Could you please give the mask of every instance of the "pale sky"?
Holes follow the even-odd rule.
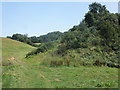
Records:
[[[24,34],[28,34],[28,36],[38,36],[46,34],[49,32],[56,31],[60,31],[62,32],[67,31],[75,25],[78,25],[84,18],[85,13],[87,13],[89,9],[89,4],[93,3],[91,2],[6,2],[2,3],[2,37],[10,36],[16,33]],[[113,13],[117,13],[118,11],[118,3],[116,2],[101,2],[102,5],[106,5],[107,9],[111,12]]]

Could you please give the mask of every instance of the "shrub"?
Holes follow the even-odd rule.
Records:
[[[102,65],[100,61],[98,60],[96,60],[94,64],[93,62],[93,65],[100,66]]]
[[[108,68],[109,67],[111,67],[114,68],[112,67],[116,68],[120,68],[120,65],[119,64],[111,63],[107,63]]]
[[[100,66],[105,66],[117,68],[120,68],[120,65],[116,63],[108,62],[101,62],[98,60],[96,60],[93,64],[93,65]]]
[[[51,42],[43,44],[39,47],[37,47],[39,48],[35,50],[31,52],[29,52],[26,56],[26,58],[32,55],[39,54],[37,53],[42,53],[52,48],[53,48],[53,43]]]
[[[11,39],[13,37],[10,36],[8,36],[6,37]]]
[[[26,54],[26,58],[30,57],[29,56],[37,54],[37,50],[33,50],[35,51],[29,52],[30,53]]]
[[[62,44],[58,47],[58,51],[57,49],[56,54],[63,56],[68,53],[65,51],[67,50],[66,45]]]
[[[87,62],[83,61],[82,64],[84,66],[92,66],[92,64],[93,63],[89,62],[85,61]]]
[[[60,66],[64,64],[63,60],[52,60],[51,62],[50,60],[50,65],[51,67],[55,67]]]
[[[70,64],[70,60],[68,58],[66,61],[66,64],[69,68]]]

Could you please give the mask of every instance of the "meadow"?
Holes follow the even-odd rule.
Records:
[[[3,58],[3,63],[2,70],[3,68],[2,77],[2,87],[5,88],[118,88],[118,68],[113,68],[104,66],[98,67],[100,66],[84,66],[80,65],[78,66],[70,65],[69,67],[64,65],[59,66],[55,67],[51,67],[49,61],[54,60],[60,60],[64,59],[56,56],[53,56],[49,53],[52,51],[43,52],[45,53],[40,53],[36,55],[34,55],[28,58],[25,58],[25,55],[29,52],[35,49],[37,49],[36,48],[21,42],[5,38],[2,38],[2,42]]]

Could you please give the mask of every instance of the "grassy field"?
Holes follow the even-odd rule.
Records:
[[[3,80],[2,84],[3,88],[118,88],[118,69],[116,68],[105,67],[87,66],[80,66],[74,67],[75,66],[66,67],[68,66],[51,67],[48,65],[43,64],[43,62],[51,61],[49,60],[63,59],[59,57],[52,57],[49,51],[44,53],[40,53],[29,58],[25,58],[25,54],[28,52],[32,51],[35,48],[23,43],[9,39],[3,38],[3,48],[2,46],[3,52],[3,64],[6,64],[3,66],[3,74],[2,76]],[[12,64],[7,64],[6,63],[10,62]]]
[[[33,50],[34,48],[35,50],[35,48],[27,44],[25,44],[21,42],[14,40],[6,38],[2,38],[2,49],[3,63],[7,60],[12,59],[14,57],[16,59],[20,59],[25,57],[25,54]]]

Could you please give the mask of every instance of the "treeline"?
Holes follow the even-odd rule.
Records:
[[[59,54],[64,52],[69,49],[86,48],[90,47],[91,46],[100,46],[108,48],[110,50],[119,51],[120,49],[120,26],[118,22],[118,18],[120,18],[120,14],[116,13],[117,14],[111,13],[106,9],[105,5],[102,5],[96,2],[89,5],[89,10],[85,15],[85,17],[82,22],[78,25],[74,26],[67,32],[65,32],[63,38],[62,36],[61,44],[58,49],[58,52]]]
[[[54,32],[52,32],[45,35],[44,35],[37,37],[36,36],[30,37],[30,40],[34,43],[43,43],[57,40],[61,39],[62,33],[58,31]]]
[[[37,37],[36,36],[28,37],[27,35],[17,34],[13,34],[12,37],[11,36],[7,36],[7,38],[10,38],[14,40],[20,41],[28,44],[36,47],[38,47],[40,46],[34,43],[44,43],[53,41],[60,40],[62,35],[62,33],[58,31],[55,32],[52,32],[45,35],[44,35]]]
[[[32,51],[27,54],[26,53],[26,58],[30,57],[32,55],[36,55],[36,54],[45,52],[52,48],[54,48],[55,42],[49,42],[45,43],[39,46],[36,50]]]
[[[58,41],[56,45],[53,43],[51,44],[57,47],[51,52],[51,57],[60,56],[60,60],[54,59],[56,60],[54,60],[43,62],[48,64],[51,66],[57,66],[64,65],[71,66],[71,65],[76,67],[77,66],[81,65],[88,66],[94,66],[92,65],[100,66],[104,66],[120,68],[120,60],[119,62],[120,55],[120,27],[119,22],[120,14],[116,13],[111,13],[107,10],[105,6],[95,2],[89,5],[89,11],[85,14],[84,18],[79,25],[74,26],[68,31],[63,33],[61,39],[58,39]],[[37,54],[43,52],[47,51],[54,48],[50,44],[46,43],[45,44],[40,46],[38,49],[27,54],[26,57]],[[49,39],[47,39],[49,36],[49,34],[46,35],[42,37],[44,37],[44,42],[48,42],[49,40]],[[51,34],[55,40],[54,36],[56,35],[52,34]],[[51,38],[50,41],[52,41],[52,39]]]
[[[68,56],[71,61],[76,59],[78,61],[77,63],[79,63],[83,62],[83,65],[85,62],[85,65],[89,65],[89,63],[92,63],[92,65],[97,61],[101,62],[100,63],[104,62],[105,64],[109,64],[109,66],[116,66],[114,67],[120,66],[120,59],[119,61],[120,55],[120,23],[119,25],[120,14],[116,13],[111,13],[107,10],[105,6],[95,2],[89,5],[89,11],[85,14],[84,18],[80,24],[72,27],[68,32],[65,32],[62,38],[58,47],[57,54],[62,56],[64,57]],[[71,54],[70,53],[74,51],[77,51]],[[74,58],[73,56],[74,54]],[[77,59],[75,58],[79,58]]]
[[[12,37],[11,36],[7,36],[7,38],[11,38],[11,39],[16,40],[18,41],[23,42],[32,46],[38,47],[38,45],[33,43],[27,35],[17,34],[13,34]]]

